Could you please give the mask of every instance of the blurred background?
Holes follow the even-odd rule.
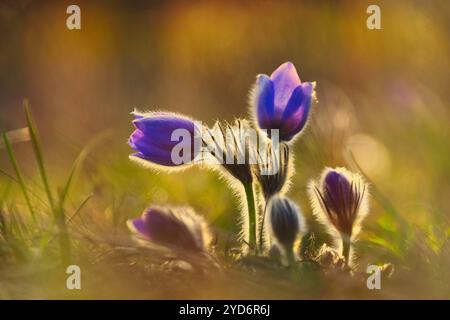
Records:
[[[139,214],[146,205],[155,202],[191,204],[223,230],[233,230],[236,210],[232,194],[214,174],[192,169],[179,175],[153,174],[129,162],[126,141],[132,129],[130,112],[135,108],[142,110],[163,109],[186,114],[210,124],[219,119],[229,120],[249,115],[248,93],[258,73],[269,74],[284,61],[293,61],[303,81],[317,81],[318,103],[314,104],[311,121],[305,133],[295,144],[297,173],[290,194],[302,204],[306,215],[311,215],[305,190],[308,179],[318,176],[324,166],[351,166],[349,158],[353,157],[370,180],[396,207],[408,225],[425,229],[430,246],[440,251],[439,233],[450,234],[447,222],[450,214],[450,119],[449,62],[450,1],[198,1],[191,3],[180,1],[75,1],[81,9],[81,30],[68,30],[66,9],[73,1],[1,0],[0,5],[0,130],[10,130],[26,126],[21,102],[28,99],[40,130],[52,179],[58,181],[67,171],[79,150],[95,137],[106,132],[109,137],[92,152],[76,191],[81,194],[94,189],[98,198],[91,205],[91,212],[119,212],[119,222]],[[395,221],[374,200],[370,224],[396,231]],[[15,145],[27,175],[32,177],[35,167],[28,142]],[[370,30],[366,28],[367,6],[375,3],[381,7],[381,30]],[[374,242],[381,243],[393,253],[400,248],[389,239],[371,237]],[[4,152],[0,149],[0,165],[7,170],[10,166]]]

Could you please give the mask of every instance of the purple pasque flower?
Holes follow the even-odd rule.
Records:
[[[352,237],[357,230],[360,220],[367,214],[368,210],[367,200],[368,196],[368,185],[359,174],[351,172],[344,168],[325,168],[323,173],[319,182],[314,182],[310,184],[310,195],[313,200],[313,205],[316,209],[317,214],[321,220],[328,220],[333,226],[339,234]]]
[[[310,182],[308,190],[313,212],[317,219],[325,225],[329,233],[336,239],[342,239],[342,254],[345,258],[346,263],[350,265],[352,256],[350,252],[352,242],[357,236],[360,231],[362,222],[369,212],[369,185],[359,173],[354,173],[344,168],[325,168],[319,180]]]
[[[351,244],[358,234],[361,228],[361,222],[368,213],[368,203],[369,199],[368,188],[368,184],[358,173],[354,173],[344,168],[325,168],[319,180],[310,182],[309,187],[309,194],[313,210],[313,214],[326,226],[329,233],[336,239],[342,238],[342,255],[345,259],[346,264],[350,265],[352,261]]]
[[[195,213],[191,208],[185,207],[150,207],[144,211],[141,217],[127,221],[129,229],[145,240],[174,249],[180,249],[197,252],[205,251],[210,242],[211,238],[207,225],[203,218]]]
[[[305,126],[307,122],[314,93],[315,82],[301,82],[294,65],[290,62],[286,62],[279,67],[272,73],[270,77],[264,74],[258,75],[256,83],[254,101],[256,109],[256,119],[260,128],[265,129],[270,133],[270,129],[279,129],[279,138],[283,141],[289,141],[295,137]]]
[[[177,114],[166,112],[156,112],[144,113],[132,112],[136,119],[132,121],[136,129],[129,138],[128,143],[136,152],[130,157],[164,166],[177,166],[189,163],[197,156],[200,150],[199,145],[195,140],[198,139],[200,130],[194,121],[186,117]]]

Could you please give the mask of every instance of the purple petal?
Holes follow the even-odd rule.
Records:
[[[128,145],[134,149],[134,150],[138,150],[138,148],[135,142],[136,140],[140,139],[143,135],[142,131],[138,130],[135,130],[131,135],[128,140]]]
[[[133,230],[134,231],[138,233],[144,237],[148,239],[150,239],[150,234],[149,234],[145,223],[144,218],[137,218],[130,221],[131,227]]]
[[[184,223],[180,220],[169,210],[165,211],[165,212],[154,208],[150,208],[144,213],[145,217],[145,224],[152,241],[158,242],[164,244],[168,244],[193,250],[198,249],[198,245],[191,232]]]
[[[135,130],[131,136],[129,140],[129,144],[131,147],[139,152],[132,155],[161,165],[170,166],[175,165],[172,160],[171,155],[172,147],[164,148],[156,144],[160,141],[147,137],[143,132],[139,130]]]
[[[176,144],[182,140],[181,136],[178,141],[172,141],[172,135],[175,130],[182,129],[186,130],[191,136],[191,142],[193,141],[197,131],[196,127],[193,121],[182,118],[177,118],[171,117],[164,116],[160,117],[154,117],[138,119],[133,121],[134,126],[142,131],[147,137],[153,141],[153,144],[165,149],[172,149]]]
[[[284,110],[295,88],[299,86],[301,82],[294,65],[290,62],[286,62],[279,67],[271,74],[270,79],[273,80],[275,93],[274,100],[275,109]]]
[[[132,155],[140,158],[166,166],[170,166],[179,165],[180,163],[175,164],[172,160],[172,151],[175,146],[183,143],[186,147],[190,148],[190,160],[193,160],[200,151],[195,139],[199,139],[198,134],[199,130],[193,121],[183,117],[168,113],[159,112],[148,114],[133,121],[136,129],[130,137],[128,144],[139,152]],[[188,137],[180,135],[177,139],[172,140],[172,136],[175,130],[186,130],[180,133],[187,133]],[[182,147],[180,152],[186,151]]]
[[[308,110],[302,106],[297,110],[297,112],[291,116],[288,120],[282,123],[282,127],[280,131],[280,139],[284,141],[290,141],[295,135],[299,133],[304,126],[306,122],[307,116],[307,112]]]
[[[299,85],[299,86],[295,88],[287,104],[282,116],[282,120],[285,121],[289,119],[295,115],[298,111],[302,105],[302,101],[303,102],[305,98],[303,89],[301,85]]]
[[[195,125],[193,121],[181,117],[177,117],[169,115],[161,115],[159,116],[147,117],[134,120],[133,123],[135,126],[146,134],[151,134],[160,136],[163,138],[170,140],[173,131],[177,129],[185,129],[194,134],[195,132]]]
[[[313,86],[312,83],[304,83],[295,89],[289,101],[286,109],[283,115],[283,121],[280,136],[283,140],[288,141],[290,140],[304,128],[308,119],[310,108],[311,107],[312,93]]]
[[[349,209],[352,204],[352,194],[351,187],[350,183],[344,175],[336,171],[332,170],[328,172],[324,180],[324,193],[325,199],[329,207],[330,208],[339,214],[345,214]]]
[[[341,190],[347,192],[350,190],[350,184],[346,177],[338,172],[333,170],[331,170],[331,171],[327,173],[324,183],[326,188],[331,194],[335,195],[340,194]]]
[[[301,85],[303,92],[304,96],[307,96],[311,97],[313,93],[314,89],[314,85],[315,86],[313,82],[305,82],[301,84]]]
[[[267,75],[259,75],[257,78],[257,89],[256,96],[257,118],[259,126],[263,129],[270,128],[270,124],[273,119],[274,115],[274,87],[273,83]]]

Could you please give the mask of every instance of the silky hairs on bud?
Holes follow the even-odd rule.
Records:
[[[303,234],[306,230],[306,225],[304,217],[299,208],[293,201],[285,197],[273,196],[268,203],[267,208],[268,228],[276,244],[284,251],[287,256],[292,255],[293,247],[300,234]]]
[[[369,196],[368,189],[368,185],[358,173],[354,173],[344,168],[325,168],[320,178],[316,181],[310,181],[308,191],[314,214],[321,223],[326,227],[329,234],[333,236],[336,244],[342,246],[342,253],[349,265],[352,259],[351,244],[355,239],[360,231],[362,221],[368,213],[368,202]],[[340,243],[339,239],[343,240]]]

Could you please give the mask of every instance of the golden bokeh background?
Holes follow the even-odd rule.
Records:
[[[302,205],[308,217],[310,213],[306,192],[306,181],[318,175],[324,166],[349,166],[349,154],[353,154],[356,161],[378,189],[392,201],[408,223],[427,230],[431,247],[439,251],[442,246],[437,244],[435,226],[441,226],[449,234],[448,222],[450,206],[450,105],[449,77],[450,71],[450,2],[445,0],[425,1],[240,1],[116,1],[76,0],[81,9],[81,30],[68,30],[66,9],[73,1],[0,1],[0,130],[12,130],[26,126],[21,101],[28,98],[40,129],[52,180],[60,180],[81,147],[100,133],[108,132],[109,139],[94,152],[77,189],[78,194],[94,189],[98,197],[90,209],[98,216],[120,210],[122,220],[136,215],[150,202],[189,203],[205,214],[222,229],[233,228],[233,195],[209,173],[201,173],[196,169],[176,175],[155,175],[128,162],[127,156],[130,151],[125,141],[132,130],[130,112],[135,108],[142,110],[164,109],[189,115],[210,125],[217,119],[231,120],[249,115],[248,93],[258,73],[270,73],[284,61],[293,61],[303,81],[317,81],[317,98],[308,128],[295,145],[297,171],[290,194]],[[370,223],[391,230],[398,230],[394,222],[374,200]],[[381,31],[366,28],[367,6],[375,3],[381,7]],[[35,167],[27,142],[15,145],[27,175],[32,177]],[[0,166],[8,170],[9,163],[3,151],[0,155]],[[392,244],[391,251],[400,250]]]

